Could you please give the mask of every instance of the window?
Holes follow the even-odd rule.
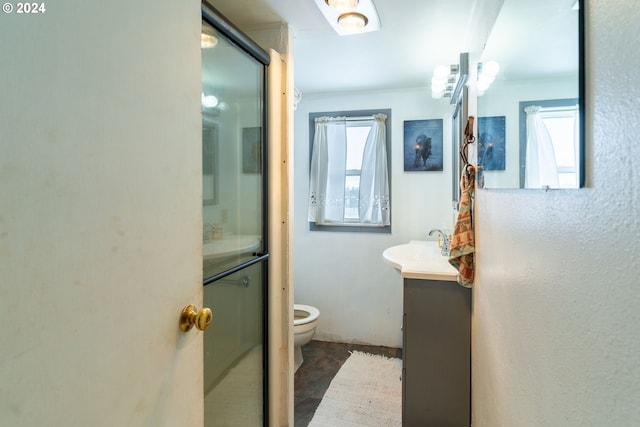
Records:
[[[373,125],[373,121],[353,121],[346,123],[346,166],[345,189],[345,206],[344,210],[343,221],[349,223],[355,223],[359,222],[359,202],[360,180],[364,150],[367,139]]]
[[[310,113],[310,162],[309,222],[311,230],[343,231],[390,232],[390,197],[389,192],[390,160],[389,154],[390,128],[390,110],[361,111]]]

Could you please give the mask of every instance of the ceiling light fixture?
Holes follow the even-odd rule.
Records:
[[[338,25],[342,28],[348,31],[352,32],[356,32],[363,29],[368,23],[368,18],[360,13],[352,12],[342,14],[338,18]]]
[[[325,18],[334,29],[338,35],[344,36],[364,33],[376,31],[380,29],[380,20],[372,0],[314,0],[317,6]]]
[[[326,3],[331,7],[339,11],[345,11],[354,9],[358,6],[359,0],[325,0]]]

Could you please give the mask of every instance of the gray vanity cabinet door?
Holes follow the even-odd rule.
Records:
[[[453,282],[404,279],[403,369],[403,427],[423,427],[427,426],[448,427],[468,427],[470,423],[470,389],[471,291]]]

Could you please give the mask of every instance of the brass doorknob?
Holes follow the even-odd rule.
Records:
[[[212,311],[208,308],[203,308],[197,311],[195,305],[186,305],[183,309],[180,315],[179,322],[180,331],[187,332],[194,326],[199,330],[203,331],[211,324],[213,317]]]

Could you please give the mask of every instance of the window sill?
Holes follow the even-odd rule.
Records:
[[[330,223],[318,224],[314,222],[309,222],[309,227],[310,231],[329,231],[352,232],[375,233],[384,233],[391,234],[391,225],[362,224],[358,223]]]

